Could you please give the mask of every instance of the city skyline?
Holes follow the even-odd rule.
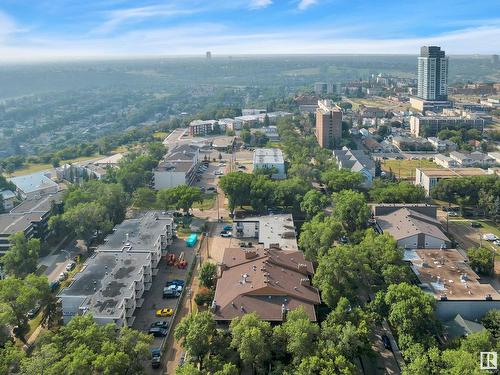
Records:
[[[217,0],[204,2],[198,0],[176,1],[143,0],[139,1],[90,1],[83,3],[67,0],[43,1],[33,4],[27,1],[4,0],[0,6],[0,61],[37,60],[75,58],[186,55],[204,55],[207,50],[214,55],[268,54],[415,54],[421,45],[440,45],[449,54],[490,54],[499,53],[495,42],[500,39],[500,19],[490,15],[499,14],[500,6],[497,1],[484,1],[479,8],[469,2],[448,0],[437,3],[426,0],[418,3],[385,1],[374,4],[358,1],[343,3],[333,0],[239,0],[228,3]]]

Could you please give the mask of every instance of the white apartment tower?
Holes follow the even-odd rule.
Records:
[[[448,66],[448,59],[440,47],[434,46],[422,46],[420,54],[418,58],[418,91],[417,96],[422,99],[433,101],[443,101],[447,100]]]

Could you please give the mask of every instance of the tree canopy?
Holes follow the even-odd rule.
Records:
[[[426,194],[425,190],[422,186],[411,184],[405,181],[399,182],[388,182],[379,180],[375,180],[372,187],[369,192],[370,198],[373,201],[377,203],[418,203],[425,202],[426,198]]]
[[[341,192],[333,194],[333,204],[334,206],[333,215],[343,224],[346,231],[353,232],[357,230],[366,228],[370,217],[370,210],[366,203],[366,201],[363,194],[352,190],[342,190]]]
[[[9,237],[10,246],[9,248],[0,260],[6,273],[13,276],[22,278],[36,270],[38,259],[40,252],[40,240],[35,238],[29,239],[26,238],[23,232],[18,232]]]

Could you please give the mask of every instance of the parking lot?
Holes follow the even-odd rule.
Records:
[[[194,248],[190,248],[185,245],[184,240],[178,239],[168,248],[168,253],[174,253],[177,257],[184,251],[184,257],[188,262],[188,267],[185,269],[180,269],[174,266],[168,266],[164,258],[160,261],[157,274],[153,279],[152,285],[150,290],[144,293],[144,300],[142,306],[136,309],[135,316],[135,320],[132,328],[140,331],[147,332],[152,323],[159,321],[166,321],[170,323],[174,320],[174,316],[168,317],[155,317],[156,310],[162,308],[172,308],[175,315],[179,298],[163,299],[163,288],[167,280],[180,279],[185,280],[188,270],[195,258],[195,253]],[[155,337],[150,348],[161,348],[166,337]],[[149,363],[145,366],[148,372],[153,373],[160,371],[152,369]]]

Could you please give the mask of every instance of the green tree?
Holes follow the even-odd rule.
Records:
[[[322,211],[329,203],[329,199],[324,195],[316,190],[310,189],[304,196],[300,204],[301,209],[306,215],[308,219],[312,218]]]
[[[319,335],[319,327],[316,323],[312,323],[309,317],[303,308],[299,306],[299,308],[291,311],[287,314],[286,321],[281,325],[274,327],[274,334],[284,339],[286,350],[292,357],[294,362],[298,363],[305,357],[313,354],[316,350],[316,341]]]
[[[333,203],[334,205],[333,216],[343,223],[345,229],[350,232],[361,229],[366,228],[370,217],[370,210],[366,203],[365,199],[362,193],[360,193],[350,190],[344,190],[339,193],[333,193]]]
[[[148,187],[139,187],[132,195],[132,202],[134,206],[138,208],[149,209],[154,207],[156,203],[156,192]]]
[[[272,181],[266,176],[262,175],[258,175],[252,180],[250,190],[250,203],[253,209],[258,212],[265,212],[268,207],[272,207],[274,204],[274,192],[276,187],[276,183]]]
[[[360,173],[356,172],[352,172],[348,170],[344,169],[339,169],[331,168],[321,174],[321,181],[326,184],[330,191],[335,192],[339,192],[343,190],[359,190],[364,180],[364,176]]]
[[[15,332],[20,339],[24,341],[24,335],[28,329],[28,324],[27,312],[33,308],[37,303],[41,303],[46,300],[50,292],[46,276],[37,276],[30,274],[23,279],[13,277],[9,277],[0,281],[0,324],[8,324],[17,325],[18,329]]]
[[[355,365],[349,361],[343,356],[337,353],[335,353],[333,349],[326,349],[315,355],[303,359],[300,364],[294,372],[288,374],[293,375],[323,375],[330,374],[349,375],[353,375],[357,373]]]
[[[494,251],[488,249],[484,247],[479,247],[475,248],[471,248],[467,250],[467,256],[468,256],[471,268],[481,275],[492,275],[494,268]]]
[[[80,239],[87,241],[95,234],[100,236],[110,231],[114,224],[108,219],[105,208],[99,204],[91,202],[93,203],[81,203],[70,209],[65,212],[62,217],[68,228],[70,228],[76,235]]]
[[[254,177],[249,174],[236,172],[232,172],[220,178],[219,182],[219,186],[224,192],[228,199],[229,207],[230,211],[234,210],[236,206],[242,206],[250,201],[249,200],[252,181]]]
[[[393,284],[389,286],[386,292],[378,292],[375,299],[374,304],[382,315],[387,314],[388,320],[392,327],[394,327],[399,337],[399,346],[404,350],[412,343],[420,343],[427,344],[432,340],[432,336],[440,327],[435,316],[435,306],[436,302],[434,297],[424,292],[417,286],[404,283],[399,284]]]
[[[167,151],[166,147],[164,146],[162,142],[151,142],[147,143],[147,152],[149,156],[153,159],[157,161],[161,160],[166,153]]]
[[[0,260],[6,273],[13,276],[20,278],[24,277],[29,274],[34,272],[37,268],[37,264],[40,251],[40,240],[35,238],[27,240],[23,232],[18,232],[9,237],[10,246],[9,248]]]
[[[482,319],[482,323],[486,329],[490,331],[493,337],[498,340],[500,337],[500,310],[498,309],[493,309],[489,311],[488,311]]]
[[[43,373],[50,374],[98,374],[139,374],[143,373],[143,364],[150,356],[149,347],[152,341],[152,336],[127,328],[117,329],[116,324],[100,325],[96,324],[91,315],[87,314],[82,316],[76,316],[66,325],[62,327],[55,334],[51,334],[42,338],[31,356],[25,358],[21,363],[21,373],[26,375]]]
[[[174,188],[166,189],[161,189],[157,194],[157,202],[158,206],[165,210],[172,206],[176,209],[181,209],[187,213],[192,207],[195,202],[201,202],[203,198],[201,191],[198,187],[192,187],[185,185],[180,185]]]
[[[305,256],[308,260],[315,261],[325,254],[330,247],[335,243],[333,242],[343,236],[344,231],[341,223],[337,221],[334,217],[325,217],[321,213],[309,221],[304,223],[301,229],[299,240],[299,247],[304,251]]]
[[[396,183],[390,182],[386,182],[376,179],[369,193],[371,200],[377,203],[418,203],[425,202],[426,198],[426,194],[425,190],[422,186],[411,184],[407,182],[400,182]]]
[[[213,337],[216,333],[215,322],[210,311],[189,314],[182,319],[175,329],[175,339],[181,342],[181,346],[193,356],[202,367],[204,357],[209,353]]]
[[[0,347],[0,374],[6,374],[17,373],[21,360],[25,357],[25,353],[23,350],[19,350],[12,342],[8,341]]]
[[[186,363],[182,366],[177,366],[175,374],[178,375],[203,375],[203,372],[199,370],[198,369],[194,364],[190,363]]]
[[[230,325],[230,330],[232,337],[231,346],[237,350],[242,361],[247,365],[251,365],[260,372],[264,370],[271,357],[270,346],[272,334],[272,330],[269,323],[261,320],[255,313],[250,313],[240,317],[235,318]]]
[[[207,288],[211,288],[215,287],[217,274],[217,267],[215,263],[207,262],[206,262],[201,266],[198,277],[201,286],[203,286]]]

